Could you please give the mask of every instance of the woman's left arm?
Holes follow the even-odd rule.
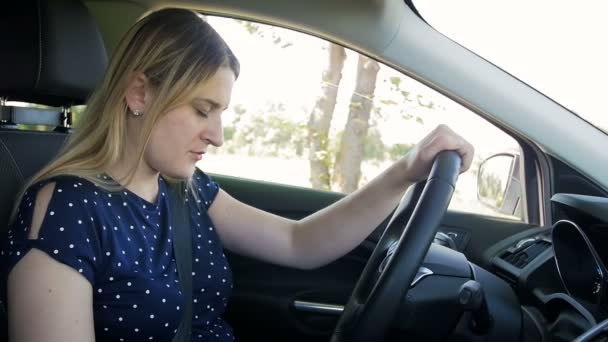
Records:
[[[322,266],[346,254],[362,242],[396,206],[406,189],[415,182],[426,178],[436,154],[444,150],[457,150],[462,157],[461,173],[470,167],[473,154],[472,146],[446,126],[441,125],[422,140],[403,158],[394,164],[366,185],[335,203],[299,221],[291,220],[259,210],[236,200],[221,189],[210,208],[209,213],[225,246],[234,252],[282,265],[305,269],[310,269]]]

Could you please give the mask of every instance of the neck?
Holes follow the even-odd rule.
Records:
[[[130,180],[127,179],[130,169],[130,165],[123,159],[115,165],[111,167],[107,170],[108,174],[116,181],[129,190],[149,202],[154,203],[158,195],[159,189],[158,182],[159,172],[150,168],[143,159],[138,165],[133,176]],[[124,155],[135,155],[130,153]]]

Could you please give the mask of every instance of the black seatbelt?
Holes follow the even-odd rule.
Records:
[[[177,183],[171,183],[167,182],[169,195],[169,204],[171,219],[170,223],[173,228],[173,248],[176,261],[179,280],[181,284],[182,292],[185,301],[183,315],[182,319],[172,342],[187,342],[191,341],[192,319],[192,299],[193,295],[192,290],[192,242],[191,235],[190,217],[187,203],[185,202],[186,194],[185,184],[183,182]]]

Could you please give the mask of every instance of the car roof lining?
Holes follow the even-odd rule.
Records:
[[[257,1],[226,0],[190,1],[166,1],[144,0],[130,1],[90,0],[85,2],[98,22],[108,50],[111,52],[132,23],[149,12],[167,7],[182,7],[192,9],[206,14],[253,20],[257,22],[280,26],[314,35],[354,49],[372,57],[380,57],[375,54],[385,49],[398,32],[407,4],[401,1],[363,0],[335,1],[318,0],[296,1],[273,0]],[[121,20],[115,15],[118,10],[120,14]]]

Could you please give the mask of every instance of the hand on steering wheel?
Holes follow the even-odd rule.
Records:
[[[415,183],[427,179],[432,165],[440,151],[451,150],[458,152],[461,157],[461,163],[458,171],[461,173],[469,169],[472,163],[474,152],[474,147],[466,140],[445,125],[439,125],[425,137],[417,143],[415,147],[404,157],[406,174],[406,180],[410,183]]]

